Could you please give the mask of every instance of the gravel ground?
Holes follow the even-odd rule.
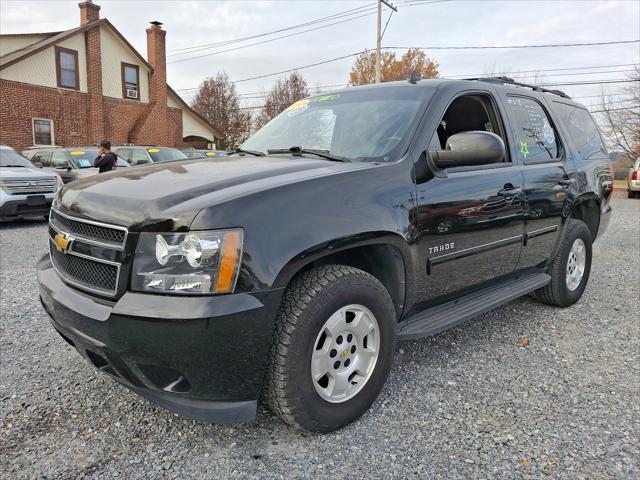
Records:
[[[378,401],[360,420],[338,432],[325,435],[308,434],[290,428],[266,411],[260,411],[256,423],[232,426],[206,425],[182,418],[151,405],[91,368],[54,332],[38,303],[34,264],[46,247],[45,222],[16,222],[1,228],[1,377],[0,468],[3,478],[103,478],[126,477],[136,479],[203,478],[466,478],[640,478],[640,326],[639,315],[640,200],[615,199],[615,214],[606,236],[596,244],[591,281],[581,302],[565,310],[543,306],[525,297],[442,335],[399,344],[392,374]]]

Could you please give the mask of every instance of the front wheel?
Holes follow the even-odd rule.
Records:
[[[571,219],[567,223],[564,234],[556,255],[552,262],[548,272],[551,276],[550,283],[536,292],[536,297],[544,303],[561,307],[571,306],[581,298],[589,278],[592,256],[592,240],[591,233],[585,223],[579,220]]]
[[[266,402],[270,409],[288,423],[303,429],[326,432],[342,427],[362,415],[376,399],[386,380],[392,364],[396,335],[396,321],[393,303],[386,289],[376,278],[361,270],[343,265],[326,265],[308,271],[296,278],[287,290],[278,316],[265,396]]]

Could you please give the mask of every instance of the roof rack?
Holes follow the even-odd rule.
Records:
[[[509,77],[503,76],[496,77],[488,77],[468,78],[464,80],[485,82],[488,83],[504,84],[518,86],[532,89],[533,91],[554,94],[568,99],[572,98],[565,93],[559,90],[551,89],[546,89],[540,86],[532,85],[515,81],[515,80]]]

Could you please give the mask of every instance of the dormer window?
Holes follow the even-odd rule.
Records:
[[[57,78],[57,85],[62,88],[79,89],[79,79],[78,56],[78,52],[76,51],[56,46],[55,49],[56,62]]]
[[[122,62],[122,76],[123,94],[123,98],[133,100],[140,100],[139,68],[137,65],[130,64]]]

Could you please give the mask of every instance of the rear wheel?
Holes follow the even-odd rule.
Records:
[[[592,256],[592,243],[591,234],[586,224],[579,220],[571,219],[567,223],[563,237],[557,253],[548,271],[551,276],[551,282],[536,292],[536,297],[541,301],[548,304],[563,307],[570,306],[581,298],[589,278]]]
[[[276,329],[265,399],[270,409],[288,423],[312,431],[330,431],[348,424],[364,413],[377,397],[387,377],[392,364],[396,335],[395,309],[387,290],[376,278],[356,268],[339,265],[327,265],[308,271],[293,281],[285,294],[276,323]]]

